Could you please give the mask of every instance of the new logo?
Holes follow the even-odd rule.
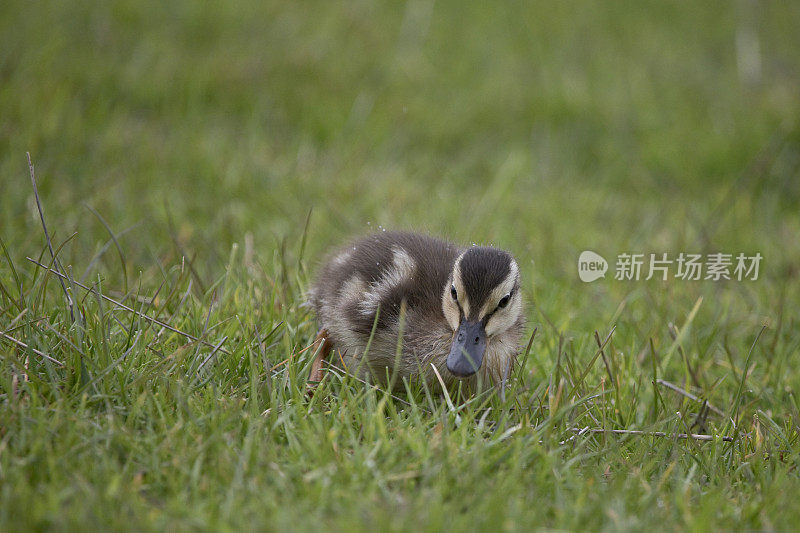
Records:
[[[602,256],[592,251],[586,250],[581,253],[578,259],[578,272],[580,279],[584,282],[591,282],[603,277],[608,269],[608,263]]]

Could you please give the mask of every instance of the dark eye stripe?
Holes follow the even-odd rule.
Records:
[[[451,289],[450,292],[451,296],[459,311],[459,313],[460,319],[464,317],[464,313],[460,303],[458,300],[458,294],[456,289],[454,285],[451,285]]]
[[[483,320],[484,325],[488,323],[489,319],[499,310],[506,307],[514,293],[513,288],[512,291],[501,299],[497,307],[486,315]]]
[[[514,289],[512,289],[508,294],[501,298],[498,304],[498,308],[505,308],[508,304],[514,293]]]

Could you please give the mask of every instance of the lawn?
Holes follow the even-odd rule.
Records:
[[[645,530],[793,530],[800,520],[800,176],[800,4],[788,2],[502,2],[203,2],[6,0],[0,11],[0,530]],[[522,354],[502,397],[490,391],[473,397],[412,386],[395,395],[333,371],[311,398],[305,393],[317,325],[303,298],[326,251],[347,239],[384,228],[417,230],[463,243],[494,244],[512,252],[520,263],[528,322]],[[679,254],[732,254],[731,279],[684,280],[675,275]],[[606,277],[586,284],[578,276],[578,256],[591,249],[609,261]],[[615,279],[620,254],[645,254],[640,279]],[[762,257],[757,279],[736,279],[734,268],[737,254]],[[667,280],[647,277],[651,254],[673,260]],[[38,204],[26,155],[35,167]]]

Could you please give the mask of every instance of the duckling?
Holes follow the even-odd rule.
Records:
[[[497,384],[507,377],[519,351],[519,342],[525,324],[518,265],[508,252],[490,247],[460,247],[436,238],[405,232],[381,232],[360,239],[332,254],[323,265],[309,293],[309,302],[315,311],[321,327],[315,347],[318,355],[312,366],[311,382],[322,379],[322,361],[334,347],[337,354],[334,363],[363,378],[393,389],[403,389],[403,380],[424,379],[431,388],[439,386],[432,364],[448,387],[462,379],[470,389],[480,382]]]

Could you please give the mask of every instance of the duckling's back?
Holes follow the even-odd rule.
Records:
[[[397,369],[399,377],[408,377],[415,373],[428,373],[424,368],[432,357],[447,352],[452,335],[442,310],[442,297],[454,264],[461,250],[454,245],[431,237],[406,232],[381,232],[358,240],[336,252],[325,262],[310,293],[310,301],[316,312],[322,328],[327,329],[330,337],[346,365],[357,365],[363,362],[376,373],[385,372],[387,367]],[[397,345],[401,331],[403,349],[398,360]],[[371,337],[372,341],[365,362],[361,358]]]

